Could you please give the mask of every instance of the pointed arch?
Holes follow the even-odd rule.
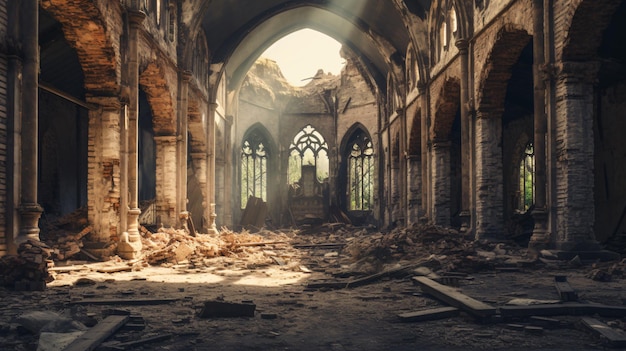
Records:
[[[444,83],[439,94],[435,107],[434,120],[431,129],[431,139],[441,141],[448,140],[451,132],[455,117],[459,108],[460,98],[460,83],[458,78],[454,77],[447,77]]]
[[[139,82],[143,89],[146,93],[152,110],[153,118],[154,130],[157,135],[171,135],[175,133],[176,129],[176,125],[175,102],[172,96],[171,90],[168,84],[163,68],[154,62],[150,62],[144,71],[140,73]]]
[[[504,110],[504,102],[507,90],[507,85],[512,73],[511,68],[518,60],[523,50],[532,38],[525,30],[517,28],[511,25],[507,25],[498,32],[495,43],[490,51],[485,65],[481,74],[477,99],[477,106],[479,110],[488,112],[492,117],[500,117]]]
[[[120,47],[119,39],[107,28],[116,27],[122,27],[122,10],[120,2],[113,6],[102,4],[98,1],[88,0],[80,0],[69,2],[61,0],[49,0],[40,2],[42,8],[54,16],[56,20],[60,22],[66,39],[76,51],[81,66],[90,68],[84,70],[85,89],[93,95],[106,95],[115,94],[119,91],[120,77],[120,58],[116,53],[115,47]],[[111,25],[106,22],[115,21],[119,23]],[[94,57],[101,58],[94,61]],[[101,9],[106,5],[106,9]]]
[[[269,132],[262,123],[256,123],[249,128],[245,133],[242,139],[239,150],[240,156],[240,208],[245,208],[250,197],[255,197],[267,202],[268,196],[272,189],[272,184],[271,179],[277,177],[277,172],[275,171],[276,157],[275,145]]]

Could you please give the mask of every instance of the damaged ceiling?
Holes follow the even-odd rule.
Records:
[[[384,90],[387,74],[394,69],[391,57],[405,57],[410,38],[406,29],[409,24],[405,23],[407,15],[420,17],[424,19],[430,7],[430,1],[409,1],[341,0],[285,1],[277,0],[238,2],[224,0],[206,1],[199,5],[202,20],[201,27],[206,35],[213,64],[225,64],[225,71],[231,78],[231,88],[239,85],[250,67],[262,52],[282,37],[303,28],[310,28],[326,34],[347,46],[359,56],[378,86]]]

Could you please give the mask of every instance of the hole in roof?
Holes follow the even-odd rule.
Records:
[[[315,76],[320,68],[326,73],[339,74],[346,61],[339,54],[342,45],[334,39],[320,32],[307,28],[289,34],[280,39],[270,46],[261,56],[275,61],[280,68],[286,80],[293,86],[303,86],[310,82],[311,78]]]

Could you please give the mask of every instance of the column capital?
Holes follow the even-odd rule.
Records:
[[[160,143],[171,143],[173,144],[177,142],[177,136],[175,135],[155,135],[154,138],[155,142]]]
[[[467,54],[469,45],[469,41],[466,39],[464,38],[460,38],[456,40],[455,45],[459,50],[459,53],[462,54]]]
[[[579,81],[583,83],[592,84],[596,83],[598,79],[598,72],[600,68],[600,63],[595,61],[578,62],[569,61],[565,62],[560,62],[555,65],[555,73],[559,80],[572,80]]]
[[[193,74],[192,73],[190,70],[182,69],[181,68],[180,73],[181,81],[187,83],[191,80]]]
[[[131,27],[133,26],[137,27],[143,24],[143,22],[147,16],[143,11],[132,9],[130,9],[126,12],[128,13],[128,17]]]

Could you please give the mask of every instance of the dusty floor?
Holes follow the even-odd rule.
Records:
[[[536,333],[512,329],[507,324],[538,325],[527,320],[482,323],[466,314],[434,321],[401,323],[397,314],[447,305],[425,294],[412,282],[413,268],[354,288],[334,289],[312,289],[306,286],[311,282],[347,280],[399,266],[419,266],[418,272],[460,272],[459,291],[476,299],[499,307],[514,299],[559,300],[554,285],[554,275],[565,275],[583,301],[623,306],[626,302],[625,278],[618,276],[607,282],[593,281],[588,274],[598,268],[609,267],[616,262],[596,264],[585,262],[580,266],[555,261],[531,262],[524,256],[524,251],[491,246],[492,250],[476,250],[483,259],[471,261],[477,264],[462,266],[468,254],[448,247],[446,255],[428,256],[424,253],[398,255],[398,243],[387,243],[392,249],[384,260],[370,260],[347,242],[373,235],[366,233],[355,234],[348,232],[321,237],[311,234],[292,236],[290,242],[259,246],[254,253],[262,252],[275,258],[272,263],[260,262],[256,254],[203,259],[203,265],[188,263],[153,265],[134,265],[131,271],[103,273],[97,271],[131,266],[121,261],[93,263],[65,261],[56,264],[54,281],[42,292],[17,292],[0,288],[0,350],[37,350],[40,336],[24,331],[16,321],[27,312],[46,310],[60,313],[87,324],[101,321],[106,311],[112,309],[126,310],[146,321],[143,330],[120,329],[100,346],[99,350],[116,350],[115,345],[148,337],[172,335],[168,339],[134,347],[139,350],[470,350],[597,350],[605,348],[602,341],[581,329],[577,316],[555,316],[562,323],[556,328],[545,328]],[[217,299],[230,302],[252,301],[257,307],[254,317],[228,318],[201,318],[199,314],[205,301]],[[626,325],[626,318],[595,317],[622,330]],[[125,300],[176,299],[151,305],[136,305]],[[114,301],[103,305],[87,302],[103,299]],[[446,246],[441,240],[433,243],[440,247]],[[330,243],[342,243],[337,246],[323,246]],[[313,247],[301,247],[308,242]]]

